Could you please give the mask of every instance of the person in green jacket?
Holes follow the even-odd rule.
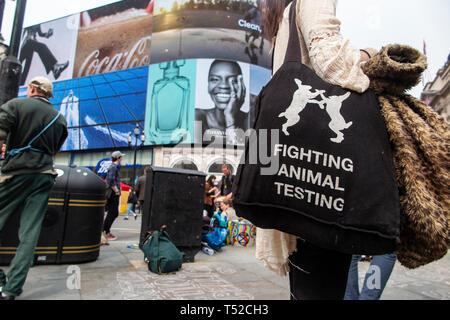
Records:
[[[12,300],[21,294],[29,269],[32,264],[36,247],[47,208],[47,203],[57,175],[54,169],[53,157],[59,150],[63,144],[68,134],[66,120],[52,105],[49,100],[53,95],[53,85],[46,77],[35,77],[29,82],[27,90],[27,98],[17,99],[12,99],[0,107],[0,145],[6,140],[6,156],[1,167],[0,178],[0,234],[9,218],[22,207],[20,226],[18,232],[20,242],[15,255],[8,269],[7,276],[0,268],[0,299]]]

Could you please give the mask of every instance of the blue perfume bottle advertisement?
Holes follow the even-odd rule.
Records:
[[[147,138],[146,145],[172,145],[182,143],[188,144],[193,143],[195,107],[196,64],[196,60],[177,60],[151,65],[149,67],[149,74],[145,124],[145,130]]]

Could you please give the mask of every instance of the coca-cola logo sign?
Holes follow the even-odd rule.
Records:
[[[129,50],[112,54],[108,54],[109,48],[103,48],[92,51],[82,63],[75,77],[83,77],[133,68],[144,66],[149,64],[149,55],[151,40],[151,36],[147,36],[142,38],[134,44],[134,46]]]

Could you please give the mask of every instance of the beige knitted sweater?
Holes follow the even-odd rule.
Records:
[[[363,73],[360,62],[361,56],[359,49],[354,46],[340,35],[340,22],[335,15],[335,0],[297,0],[297,26],[301,44],[302,62],[315,71],[317,75],[327,82],[359,92],[364,92],[368,88],[370,83],[368,77]],[[289,272],[288,261],[289,255],[296,251],[297,237],[276,230],[262,229],[258,228],[256,240],[256,257],[264,262],[265,266],[280,275],[285,275]],[[289,5],[284,12],[276,40],[273,70],[274,74],[283,64],[289,37]],[[312,41],[319,38],[323,39],[318,41]]]

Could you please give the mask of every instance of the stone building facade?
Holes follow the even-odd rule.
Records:
[[[434,80],[427,83],[421,95],[421,100],[431,107],[439,114],[450,123],[450,56],[449,54],[446,64],[438,71]]]

